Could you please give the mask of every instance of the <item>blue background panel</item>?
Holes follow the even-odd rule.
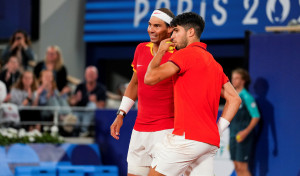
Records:
[[[271,175],[300,175],[300,151],[299,153],[300,139],[299,127],[300,121],[299,117],[300,85],[300,70],[299,68],[300,62],[299,58],[300,52],[299,48],[300,44],[300,34],[289,34],[260,34],[250,36],[250,46],[249,71],[253,82],[251,87],[251,91],[256,97],[257,103],[262,115],[261,122],[259,128],[259,136],[256,148],[256,157],[253,164],[255,173],[260,176]]]
[[[279,26],[287,25],[291,19],[298,19],[300,16],[300,2],[295,0],[270,0],[266,1],[252,0],[226,1],[228,0],[188,0],[176,1],[166,0],[162,1],[156,0],[118,0],[114,1],[106,0],[88,0],[86,4],[86,8],[84,34],[84,40],[88,42],[132,41],[148,41],[149,37],[145,33],[147,29],[149,19],[153,11],[161,7],[165,7],[171,9],[174,14],[177,15],[188,11],[192,11],[202,16],[206,22],[206,26],[201,39],[240,39],[244,37],[244,31],[249,30],[259,33],[265,33],[265,26]]]

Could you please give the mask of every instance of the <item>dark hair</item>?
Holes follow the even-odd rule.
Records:
[[[15,41],[16,39],[16,34],[18,33],[22,33],[24,35],[25,41],[27,45],[31,45],[31,41],[29,35],[25,32],[27,31],[22,30],[18,30],[14,32],[11,38],[9,43],[10,43],[11,46]]]
[[[171,10],[166,8],[158,8],[160,9],[156,9],[165,13],[169,16],[174,19],[175,17],[175,16]],[[170,25],[169,24],[165,22],[165,24],[168,26],[166,27],[170,27]]]
[[[203,31],[205,27],[205,22],[202,17],[197,14],[193,12],[185,12],[187,13],[183,13],[177,16],[171,21],[171,25],[172,27],[181,26],[186,30],[191,29],[189,28],[194,28],[195,31],[198,38],[200,38]]]
[[[245,82],[245,86],[247,89],[251,81],[251,79],[249,75],[248,71],[242,68],[238,68],[234,70],[233,69],[232,74],[235,73],[237,73],[241,75],[242,80],[246,81]]]

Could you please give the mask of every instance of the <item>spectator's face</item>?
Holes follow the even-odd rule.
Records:
[[[238,73],[234,72],[232,75],[232,84],[236,89],[239,88],[243,87],[245,82],[242,78],[242,76]]]
[[[47,85],[50,84],[51,84],[54,79],[53,74],[51,71],[43,71],[42,78],[42,83]]]
[[[13,57],[15,56],[11,57],[10,58],[8,64],[7,62],[7,67],[9,71],[14,72],[16,72],[19,68],[19,62],[17,58],[18,57]]]
[[[22,82],[25,87],[30,87],[32,85],[33,81],[33,74],[29,72],[25,72],[22,79]]]
[[[172,32],[172,29],[167,27],[167,26],[164,21],[156,17],[151,17],[148,23],[148,29],[147,29],[150,39],[151,42],[154,43],[158,44],[163,40],[170,37],[170,33]]]
[[[25,37],[23,33],[16,33],[15,36],[15,41],[19,41],[17,42],[24,41],[25,43]]]
[[[47,54],[46,52],[47,57],[46,57],[48,62],[56,62],[58,57],[57,51],[53,48],[51,47],[47,49]]]
[[[181,26],[176,26],[175,28],[174,26],[173,32],[171,37],[173,42],[174,43],[177,50],[182,49],[186,47],[188,43],[187,34],[186,30]]]
[[[85,78],[87,82],[91,82],[96,81],[98,77],[97,73],[94,69],[90,68],[87,68],[86,72],[85,73]]]

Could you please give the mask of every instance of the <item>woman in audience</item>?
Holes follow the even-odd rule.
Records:
[[[13,56],[10,56],[8,62],[5,67],[4,70],[1,71],[0,76],[0,80],[5,84],[7,92],[7,95],[4,101],[5,102],[9,102],[11,97],[10,93],[13,83],[14,85],[20,76],[21,72],[21,70],[20,65],[18,59],[15,55],[11,55]]]
[[[37,89],[37,83],[35,78],[32,72],[30,71],[25,71],[20,77],[16,83],[12,88],[10,95],[11,95],[11,103],[13,103],[19,106],[19,107],[26,106],[34,106],[33,100],[35,99],[35,92]],[[40,130],[40,124],[37,124],[36,121],[40,121],[39,114],[39,112],[35,110],[21,110],[19,111],[21,119],[21,122],[31,121],[34,123],[30,125],[26,125],[24,126],[30,130],[36,129]]]
[[[67,102],[67,98],[66,94],[61,95],[57,89],[56,82],[55,83],[53,72],[50,70],[44,70],[41,72],[40,81],[40,85],[38,89],[37,88],[36,96],[34,102],[34,104],[41,106],[60,106],[69,107],[68,103]],[[53,119],[53,111],[44,110],[41,112],[41,116],[44,121],[52,121]],[[67,114],[70,112],[67,110],[65,111],[60,111],[60,114]]]
[[[70,88],[67,85],[67,70],[63,63],[63,60],[62,53],[59,47],[54,45],[53,46],[49,46],[47,49],[46,55],[44,61],[39,62],[36,66],[35,65],[34,72],[36,77],[39,77],[42,70],[49,70],[53,72],[54,79],[56,83],[57,88],[59,91],[61,95],[65,94],[70,92]]]
[[[7,89],[7,93],[9,93],[12,87],[12,85],[16,83],[19,77],[21,72],[20,67],[20,65],[17,57],[13,55],[9,57],[9,59],[4,70],[1,71],[0,76],[0,80],[4,82],[6,86]]]
[[[22,30],[19,30],[14,33],[9,42],[9,44],[3,52],[2,55],[2,63],[3,65],[7,63],[10,56],[15,55],[16,55],[19,60],[19,62],[24,69],[27,69],[29,64],[29,62],[34,60],[34,54],[30,47],[31,47],[31,41],[29,37],[26,32]]]

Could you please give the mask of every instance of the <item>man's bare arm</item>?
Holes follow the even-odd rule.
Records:
[[[128,86],[125,91],[124,96],[125,96],[133,100],[134,102],[137,99],[138,85],[137,73],[135,72],[134,72],[130,82]],[[119,138],[120,132],[120,128],[121,128],[123,124],[123,118],[125,117],[119,114],[115,119],[110,128],[111,132],[111,136],[118,140]]]
[[[224,84],[221,91],[221,97],[223,97],[226,101],[221,117],[222,117],[228,121],[231,122],[231,121],[237,112],[241,103],[241,99],[236,91],[230,82],[228,82]]]

